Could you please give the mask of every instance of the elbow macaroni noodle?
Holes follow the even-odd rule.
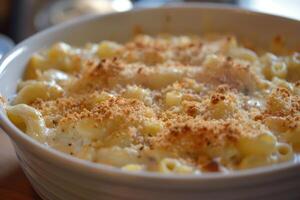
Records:
[[[6,110],[7,114],[10,119],[16,126],[29,135],[39,140],[43,140],[46,135],[46,128],[44,120],[42,117],[41,113],[35,109],[25,104],[17,104],[19,105],[12,106],[8,106]]]
[[[47,49],[32,55],[24,75],[24,79],[19,83],[17,96],[10,105],[6,105],[7,116],[21,130],[30,136],[60,151],[90,162],[108,164],[131,172],[150,171],[172,174],[183,174],[232,171],[257,167],[295,160],[300,148],[300,58],[299,52],[276,55],[271,53],[251,50],[241,45],[234,36],[217,36],[209,37],[161,35],[153,37],[145,35],[140,35],[123,45],[112,41],[103,41],[98,44],[89,44],[80,48],[60,42]]]

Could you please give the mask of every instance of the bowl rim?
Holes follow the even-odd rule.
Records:
[[[13,124],[6,116],[4,108],[0,104],[0,127],[9,135],[13,142],[15,141],[22,146],[26,146],[31,147],[30,151],[46,157],[50,160],[50,162],[59,166],[63,166],[67,170],[71,170],[91,176],[99,176],[127,180],[133,180],[140,179],[156,181],[168,181],[173,180],[186,182],[191,181],[195,182],[199,181],[230,180],[244,178],[249,178],[253,176],[267,176],[276,173],[294,169],[300,167],[300,163],[291,162],[281,163],[273,165],[238,171],[227,173],[213,173],[178,175],[176,174],[163,174],[155,172],[128,172],[115,167],[99,163],[94,163],[71,156],[40,143],[18,129]],[[123,14],[132,13],[136,13],[155,10],[192,9],[196,9],[205,10],[209,9],[222,11],[227,10],[234,12],[239,12],[243,14],[252,15],[267,16],[279,19],[282,19],[299,23],[300,21],[286,17],[269,14],[242,8],[236,6],[211,3],[181,3],[153,8],[141,8],[119,13],[112,13],[104,15],[90,15],[74,19],[69,21],[52,27],[35,34],[15,46],[0,62],[0,80],[8,64],[19,55],[26,44],[43,37],[54,32],[58,32],[66,28],[69,28],[89,21],[95,19],[99,19],[116,15],[122,16]]]

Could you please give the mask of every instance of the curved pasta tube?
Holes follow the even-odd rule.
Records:
[[[260,57],[260,61],[263,66],[263,73],[265,77],[269,80],[271,80],[273,77],[273,73],[271,71],[271,66],[273,63],[278,61],[278,57],[275,55],[271,53],[268,53],[264,54],[264,55]]]
[[[185,165],[181,163],[176,159],[168,158],[164,158],[164,159],[160,161],[159,166],[159,171],[165,173],[191,173],[193,172],[193,168],[189,166]]]
[[[279,143],[276,145],[277,153],[277,154],[279,161],[285,161],[292,160],[294,156],[293,153],[292,147],[288,144],[284,143]]]
[[[125,171],[132,171],[130,172],[138,171],[142,171],[144,167],[143,165],[137,164],[128,164],[124,166],[121,168],[121,169]]]
[[[150,105],[152,103],[151,92],[149,90],[145,89],[142,88],[135,85],[131,85],[127,87],[126,90],[123,95],[127,98],[138,99],[144,102],[145,104]]]
[[[277,62],[273,63],[270,67],[270,70],[272,77],[286,78],[288,71],[286,63],[282,62]]]
[[[68,44],[63,42],[59,42],[55,44],[49,49],[48,54],[49,59],[60,61],[65,59],[72,49],[72,47]]]
[[[212,69],[221,64],[221,59],[215,54],[208,54],[205,58],[202,65],[205,67],[210,68],[208,69]]]
[[[223,43],[223,48],[225,51],[229,51],[231,49],[238,48],[238,42],[236,38],[236,37],[231,35],[231,36],[226,37],[225,41],[223,38],[224,45]]]
[[[261,57],[260,60],[264,66],[263,71],[264,75],[267,79],[272,80],[272,78],[278,77],[279,78],[286,78],[288,74],[288,67],[286,63],[282,60],[281,60],[276,56],[270,53],[267,53]]]
[[[295,52],[294,54],[286,58],[287,62],[288,70],[288,79],[293,82],[299,80],[300,78],[300,54],[299,52]]]
[[[163,127],[163,125],[161,121],[157,120],[146,120],[148,121],[144,121],[143,127],[142,129],[142,133],[145,135],[150,135],[152,136],[157,134]]]
[[[6,109],[7,114],[10,120],[20,129],[32,137],[33,137],[39,140],[43,139],[46,133],[46,128],[44,120],[40,112],[32,107],[24,104],[17,104],[19,105],[12,106],[8,106]]]
[[[49,69],[51,70],[47,70],[42,73],[40,77],[39,75],[39,80],[42,81],[48,81],[52,82],[51,81],[59,84],[62,81],[68,81],[66,80],[70,79],[69,75],[59,70],[53,69]]]
[[[116,146],[112,146],[114,147],[107,148],[103,148],[98,150],[96,154],[96,162],[98,162],[115,166],[120,167],[121,167],[128,164],[137,164],[139,160],[138,157],[138,153],[136,150],[129,148],[123,148]]]
[[[255,137],[245,137],[240,139],[237,145],[237,146],[240,151],[242,155],[247,156],[251,155],[264,156],[272,154],[275,150],[276,146],[276,137],[274,136],[270,133],[265,133]]]
[[[56,84],[45,82],[32,82],[27,85],[20,90],[14,101],[14,104],[20,104],[22,103],[29,104],[31,103],[38,98],[45,100],[55,99],[62,96],[64,91],[61,87]]]
[[[48,68],[47,65],[47,60],[45,56],[37,53],[33,54],[28,63],[26,70],[24,74],[24,80],[28,80],[37,79],[40,72]]]
[[[244,157],[239,165],[239,168],[242,169],[246,169],[258,167],[263,166],[269,165],[273,163],[276,163],[276,160],[272,160],[271,157],[256,155],[250,155],[245,157]]]
[[[98,52],[97,52],[99,57],[102,59],[109,58],[111,58],[117,55],[118,54],[118,50],[122,47],[121,45],[115,42],[109,41],[103,41],[99,44],[98,48]]]
[[[257,60],[257,56],[255,52],[249,49],[239,47],[237,48],[231,48],[229,51],[229,55],[235,58],[237,58],[248,61],[253,62]]]
[[[182,98],[182,94],[180,92],[176,91],[170,91],[172,92],[168,92],[166,95],[165,100],[166,105],[170,107],[175,106],[179,106],[181,104]]]
[[[84,119],[77,122],[77,123],[75,127],[80,136],[84,137],[82,138],[87,138],[91,140],[97,140],[102,139],[107,136],[107,132],[106,127],[102,126],[97,126],[97,122],[91,119]]]
[[[18,83],[17,88],[17,92],[18,92],[23,88],[29,85],[37,83],[39,81],[33,80],[25,80],[27,81],[22,81]]]
[[[76,59],[75,61],[74,58],[74,48],[68,44],[63,42],[59,42],[59,43],[54,44],[49,50],[47,53],[47,58],[50,63],[55,66],[55,68],[63,71],[70,72],[77,71],[80,67],[80,60]]]

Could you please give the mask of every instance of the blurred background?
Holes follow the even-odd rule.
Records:
[[[12,42],[17,43],[31,35],[46,28],[83,15],[92,14],[102,14],[112,12],[119,12],[142,7],[155,7],[173,3],[188,2],[210,2],[215,3],[230,4],[250,9],[293,18],[300,20],[300,0],[213,0],[209,1],[199,0],[0,0],[0,49],[9,48],[12,44]],[[3,41],[6,41],[5,45]]]

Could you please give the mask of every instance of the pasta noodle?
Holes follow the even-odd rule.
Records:
[[[17,104],[19,105],[11,106],[7,107],[6,111],[9,118],[17,127],[31,136],[39,140],[43,140],[46,135],[46,128],[44,120],[40,112],[33,108],[24,104]]]

